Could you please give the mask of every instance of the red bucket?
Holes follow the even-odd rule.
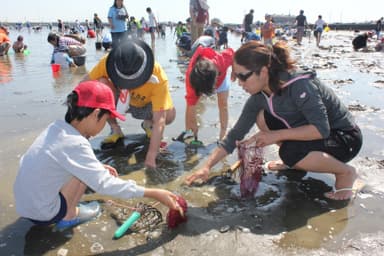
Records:
[[[61,65],[59,64],[51,64],[52,71],[55,73],[55,72],[59,72],[61,67]]]

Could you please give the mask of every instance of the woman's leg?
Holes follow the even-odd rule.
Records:
[[[119,42],[119,38],[118,33],[112,32],[111,33],[112,45],[112,49],[117,47],[117,46]]]
[[[74,177],[69,181],[69,182],[64,185],[60,191],[66,200],[67,204],[67,212],[64,218],[62,219],[66,220],[69,220],[75,218],[78,214],[78,210],[77,206],[87,187],[85,184],[78,179]]]
[[[151,47],[153,52],[155,52],[155,28],[153,27],[152,26],[150,34],[151,36]]]
[[[355,168],[338,160],[332,156],[326,153],[317,151],[312,151],[305,156],[302,160],[295,164],[294,168],[309,171],[323,173],[330,173],[334,174],[336,179],[335,184],[335,189],[352,188],[354,183],[357,178],[357,174]],[[327,197],[338,200],[342,200],[347,199],[351,197],[352,191],[340,191],[336,193],[330,193]]]

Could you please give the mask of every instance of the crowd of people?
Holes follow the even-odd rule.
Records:
[[[325,193],[324,197],[330,200],[348,200],[352,198],[357,172],[348,162],[358,154],[363,142],[362,134],[351,113],[332,90],[321,82],[316,72],[301,71],[290,54],[287,44],[282,41],[275,42],[276,30],[272,15],[266,14],[257,34],[253,21],[254,9],[245,15],[243,22],[242,46],[236,50],[230,47],[227,36],[229,29],[218,20],[212,21],[209,17],[209,6],[206,0],[190,0],[188,23],[178,22],[175,31],[178,45],[190,60],[185,75],[185,130],[175,138],[185,144],[188,138],[193,138],[192,142],[201,145],[205,143],[199,140],[196,106],[202,96],[216,95],[220,122],[217,147],[210,155],[203,166],[186,178],[185,182],[190,185],[198,180],[207,181],[210,168],[236,149],[237,143],[249,136],[244,143],[255,143],[259,148],[275,144],[279,146],[279,160],[268,162],[267,169],[275,171],[293,169],[333,174],[335,178],[334,190]],[[113,146],[125,137],[118,120],[124,121],[125,117],[116,111],[117,101],[122,94],[129,94],[126,112],[134,119],[142,120],[141,127],[145,133],[149,143],[143,165],[156,172],[158,154],[164,145],[163,138],[164,131],[179,115],[174,106],[167,76],[161,64],[154,59],[156,32],[162,36],[163,31],[151,7],[147,8],[150,45],[143,40],[143,23],[130,15],[122,0],[115,0],[108,12],[108,24],[110,28],[109,50],[88,72],[68,96],[66,101],[67,109],[64,119],[53,122],[41,133],[21,159],[19,170],[14,187],[17,213],[38,225],[55,224],[58,229],[69,228],[97,217],[101,206],[96,202],[81,204],[81,198],[88,186],[97,192],[125,199],[135,197],[150,197],[183,214],[175,193],[161,189],[147,188],[137,185],[135,181],[119,179],[116,168],[101,163],[96,157],[88,140],[100,133],[107,123],[112,132],[102,140],[102,145]],[[65,24],[58,19],[58,31],[49,33],[47,40],[54,48],[51,62],[71,66],[77,66],[72,58],[86,54],[84,39],[76,35],[66,34]],[[232,128],[228,130],[228,104],[231,82],[235,81],[250,95]],[[301,45],[308,22],[303,9],[295,19],[297,45]],[[321,36],[327,25],[320,14],[313,27],[317,47],[321,45]],[[6,29],[0,28],[0,54],[6,54],[11,46]],[[104,24],[95,12],[93,22],[97,37],[104,38]],[[13,46],[14,52],[21,52],[27,48],[23,41],[23,36],[19,36]],[[355,51],[365,46],[372,34],[366,33],[359,44],[352,42]],[[258,128],[258,132],[249,132],[255,123]],[[381,26],[377,25],[376,35],[380,36]]]

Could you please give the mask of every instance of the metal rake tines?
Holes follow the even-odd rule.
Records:
[[[140,203],[137,204],[136,208],[140,211],[141,215],[140,219],[130,228],[134,231],[143,230],[143,229],[148,230],[152,230],[158,226],[163,220],[162,213],[156,208],[150,205],[146,204],[140,202]]]

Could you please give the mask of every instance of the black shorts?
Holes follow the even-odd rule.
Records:
[[[67,203],[65,197],[59,191],[60,203],[60,208],[58,214],[55,216],[50,220],[46,221],[41,221],[32,219],[28,219],[32,222],[37,225],[46,226],[53,224],[58,222],[64,218],[67,212]]]
[[[155,27],[150,27],[149,30],[150,33],[155,33],[157,30],[157,28]]]
[[[326,153],[345,163],[353,159],[357,155],[361,148],[362,144],[362,133],[357,125],[352,128],[340,130],[341,129],[334,129],[330,131],[330,136],[324,139],[307,141],[283,141],[279,150],[279,156],[286,165],[292,167],[309,153],[313,151],[318,151]],[[264,116],[266,124],[270,130],[288,129],[280,120],[279,120],[266,111],[264,111]]]

